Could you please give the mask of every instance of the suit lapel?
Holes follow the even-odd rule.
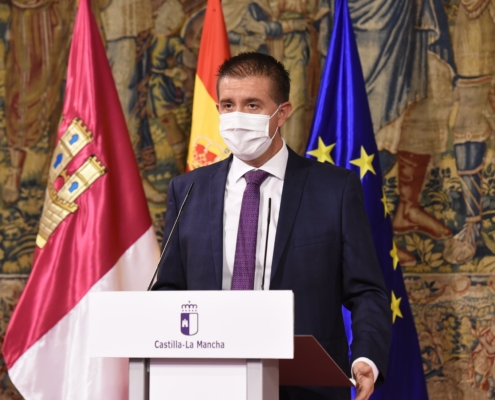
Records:
[[[210,224],[215,275],[216,282],[218,290],[221,290],[222,286],[223,262],[223,220],[224,202],[226,181],[232,156],[218,163],[219,167],[215,172],[210,175],[209,190],[209,202]]]
[[[271,280],[273,280],[280,263],[283,254],[296,217],[302,195],[307,173],[304,169],[299,168],[302,158],[297,155],[288,147],[289,154],[283,188],[277,229],[274,246],[274,250],[271,273]]]

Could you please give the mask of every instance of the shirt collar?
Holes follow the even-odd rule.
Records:
[[[259,169],[265,171],[269,173],[273,176],[283,181],[284,181],[288,158],[288,150],[285,142],[282,138],[283,143],[282,148],[270,159],[263,165]],[[234,180],[235,183],[246,174],[244,173],[257,169],[250,166],[235,156],[233,156],[232,165],[231,163],[230,173]]]

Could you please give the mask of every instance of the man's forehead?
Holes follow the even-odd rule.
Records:
[[[264,76],[252,76],[240,78],[227,76],[219,79],[219,92],[220,98],[225,97],[222,95],[228,95],[229,97],[233,94],[246,96],[256,98],[260,98],[268,95],[271,87],[269,78]]]
[[[236,77],[226,76],[219,79],[219,87],[220,89],[224,88],[228,88],[234,86],[244,86],[254,84],[252,85],[261,84],[266,84],[271,81],[268,77],[264,76],[258,76]]]

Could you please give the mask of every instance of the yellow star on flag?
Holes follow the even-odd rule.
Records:
[[[383,202],[384,210],[384,217],[385,219],[387,215],[390,215],[390,212],[388,207],[387,200],[384,190],[382,186],[382,191],[383,195],[381,199],[382,204]]]
[[[376,173],[372,164],[372,162],[374,158],[374,154],[368,155],[365,150],[363,146],[361,146],[361,157],[357,159],[353,160],[350,161],[350,163],[359,167],[360,167],[360,178],[361,180],[365,176],[366,172],[370,171],[374,174],[376,175]]]
[[[318,148],[314,150],[310,151],[307,152],[307,154],[317,158],[318,161],[324,163],[324,162],[328,162],[332,164],[334,164],[334,162],[330,154],[330,153],[335,146],[335,143],[328,146],[327,147],[321,138],[322,137],[318,137]]]
[[[397,248],[394,241],[393,242],[393,247],[389,254],[392,258],[393,260],[393,265],[395,271],[399,262],[398,251],[397,253]]]
[[[392,298],[391,305],[391,309],[393,313],[392,317],[393,319],[393,323],[395,323],[396,316],[397,317],[403,318],[403,316],[400,309],[400,303],[402,298],[396,298],[395,294],[392,290]]]

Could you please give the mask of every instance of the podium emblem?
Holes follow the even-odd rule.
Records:
[[[183,304],[182,307],[180,322],[181,333],[188,336],[192,336],[198,333],[199,324],[198,321],[198,308],[196,304],[191,304],[189,301],[188,304]]]

